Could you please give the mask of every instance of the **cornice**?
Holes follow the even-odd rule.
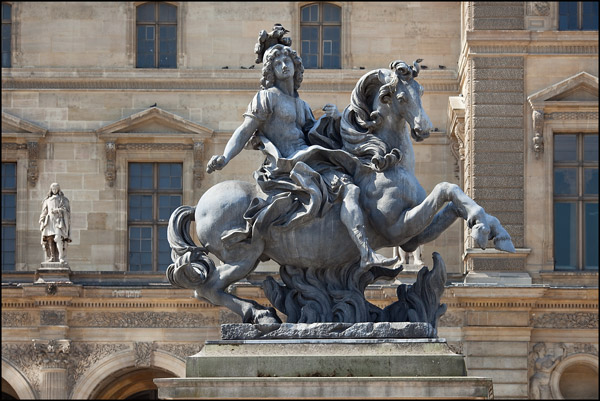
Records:
[[[466,31],[466,47],[463,51],[463,55],[541,55],[556,56],[567,55],[598,56],[598,31],[547,31],[541,32],[522,30],[515,31],[511,30],[487,31],[477,31]]]
[[[2,90],[160,90],[171,91],[175,90],[206,91],[255,91],[259,89],[260,70],[155,70],[120,69],[42,68],[12,68],[2,70]],[[351,92],[360,78],[369,71],[365,70],[305,70],[301,92]],[[423,71],[419,75],[419,81],[427,92],[457,92],[457,72],[450,70]]]

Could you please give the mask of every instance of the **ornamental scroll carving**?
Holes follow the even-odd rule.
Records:
[[[105,177],[109,187],[113,187],[116,179],[116,144],[113,142],[107,142],[105,146],[106,160],[106,164]]]
[[[73,388],[82,375],[86,373],[87,370],[98,362],[108,356],[124,350],[130,349],[130,347],[124,344],[101,344],[79,343],[74,343],[71,350],[72,363],[69,364],[67,372],[67,379],[69,388]]]
[[[14,311],[7,312],[2,312],[2,327],[19,327],[34,326],[34,320],[32,314],[28,312]]]
[[[578,312],[574,313],[548,313],[532,316],[531,321],[531,326],[538,328],[566,328],[589,329],[598,329],[598,322],[599,318],[597,313]]]
[[[31,186],[35,186],[38,180],[39,176],[38,164],[39,152],[39,147],[37,142],[31,141],[27,143],[28,154],[28,158],[27,179]]]
[[[152,356],[153,352],[156,348],[155,344],[151,342],[134,342],[133,346],[135,358],[135,367],[150,367],[152,364]]]
[[[214,318],[205,316],[201,314],[188,313],[154,312],[128,312],[122,313],[100,312],[75,312],[70,319],[70,326],[75,327],[129,327],[182,328],[192,328],[216,325],[217,323]]]
[[[65,368],[68,362],[71,341],[67,339],[58,340],[54,339],[48,340],[42,340],[34,339],[33,341],[35,350],[40,354],[44,367]]]
[[[528,2],[527,13],[527,15],[532,16],[549,16],[550,14],[550,2],[546,1],[537,1],[535,2]]]
[[[194,142],[193,147],[193,155],[194,163],[193,167],[194,185],[196,188],[200,188],[202,180],[204,176],[204,170],[202,162],[204,157],[204,142]]]
[[[532,115],[533,121],[533,125],[534,135],[532,140],[533,144],[533,149],[536,159],[539,159],[540,155],[544,152],[543,132],[544,118],[544,114],[542,110],[534,110]]]

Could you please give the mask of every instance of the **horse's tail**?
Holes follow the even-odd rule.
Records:
[[[210,272],[215,269],[214,262],[210,259],[206,248],[197,246],[192,239],[190,232],[190,228],[191,222],[195,220],[195,207],[183,205],[177,208],[171,215],[169,222],[167,233],[167,238],[171,248],[171,259],[175,262],[167,267],[166,275],[170,283],[176,286],[184,288],[195,288],[205,282]]]

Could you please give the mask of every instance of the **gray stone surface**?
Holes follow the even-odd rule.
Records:
[[[46,262],[55,262],[66,263],[67,244],[71,241],[71,217],[70,202],[64,195],[58,183],[52,183],[48,193],[42,204],[42,210],[39,220],[41,236],[41,244],[45,252]]]
[[[353,339],[376,338],[435,338],[435,330],[429,323],[394,323],[384,322],[382,323],[335,323],[291,324],[287,323],[279,324],[221,324],[221,340],[283,339]]]

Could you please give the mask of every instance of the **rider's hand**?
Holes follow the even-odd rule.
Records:
[[[206,171],[210,174],[211,173],[216,170],[221,170],[227,163],[226,158],[222,155],[214,155],[210,160],[207,165]]]
[[[337,119],[341,118],[341,114],[338,110],[336,106],[333,104],[329,104],[328,102],[323,108],[324,113],[327,117],[331,117]]]

